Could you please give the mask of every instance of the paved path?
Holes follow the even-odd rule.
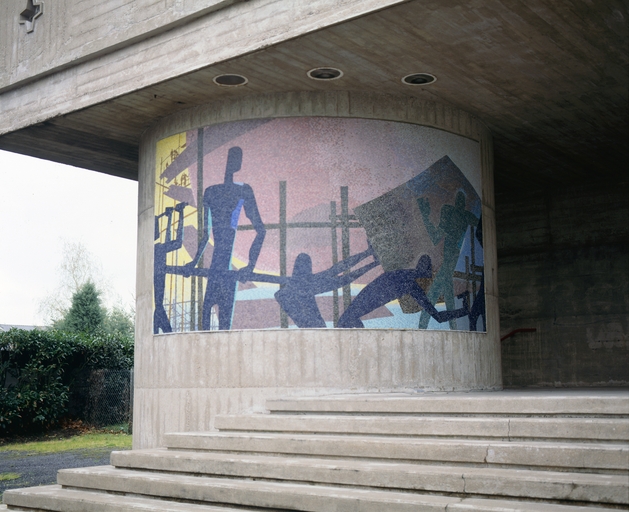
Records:
[[[77,450],[43,455],[31,454],[21,451],[0,452],[0,473],[16,473],[22,475],[18,480],[0,481],[0,494],[8,489],[52,484],[56,483],[56,474],[59,469],[103,465],[109,464],[111,449],[98,449],[96,450]]]

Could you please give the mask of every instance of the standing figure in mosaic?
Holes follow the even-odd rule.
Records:
[[[443,259],[442,265],[436,275],[428,293],[428,300],[433,307],[441,296],[443,297],[448,311],[455,310],[455,301],[453,285],[454,272],[465,235],[469,226],[477,227],[479,220],[474,214],[466,210],[466,196],[462,191],[458,191],[455,198],[455,205],[443,205],[441,209],[439,226],[434,226],[430,220],[430,203],[423,197],[418,198],[417,202],[424,224],[434,246],[444,240]],[[419,329],[427,329],[431,314],[425,308],[420,315]],[[450,319],[450,327],[453,330],[457,328],[455,319]]]
[[[183,210],[188,203],[181,202],[176,205],[175,208],[169,207],[160,215],[155,217],[155,224],[154,239],[158,240],[160,236],[159,222],[162,217],[167,217],[167,223],[165,239],[165,243],[156,243],[154,246],[154,297],[155,305],[153,327],[154,334],[158,334],[160,330],[164,333],[168,333],[172,332],[171,324],[167,314],[164,308],[165,280],[166,273],[172,271],[172,268],[167,266],[167,254],[181,248],[183,241],[183,230],[184,226],[183,217]],[[172,230],[173,214],[175,211],[179,214],[177,231],[174,239],[172,239],[171,228]]]
[[[236,288],[238,280],[247,281],[254,269],[265,237],[266,231],[260,216],[253,190],[248,184],[234,182],[233,175],[242,168],[242,149],[236,146],[229,149],[227,159],[224,182],[220,184],[210,186],[205,189],[203,199],[203,212],[205,224],[202,239],[199,244],[197,252],[192,261],[183,268],[184,275],[198,274],[194,268],[199,261],[209,241],[211,232],[214,243],[212,258],[207,274],[207,285],[203,304],[202,323],[203,330],[210,330],[211,309],[214,305],[218,307],[219,330],[227,330],[231,328]],[[250,247],[248,265],[239,271],[232,270],[232,255],[240,213],[242,208],[256,231],[256,236]]]

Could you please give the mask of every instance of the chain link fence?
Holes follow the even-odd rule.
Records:
[[[79,418],[89,424],[97,427],[101,427],[113,425],[128,424],[131,432],[133,400],[133,370],[113,370],[101,369],[84,373],[73,387],[70,408],[71,415]]]

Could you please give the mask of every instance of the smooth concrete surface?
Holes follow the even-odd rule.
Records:
[[[550,415],[608,416],[617,415],[629,417],[629,390],[620,389],[550,389],[508,390],[487,392],[417,393],[371,393],[339,394],[320,397],[307,396],[285,398],[267,401],[267,408],[272,412],[330,412],[337,411],[363,413],[385,413],[394,414],[415,413],[438,414],[442,413],[457,414]]]
[[[273,433],[189,433],[165,434],[165,443],[168,448],[179,449],[295,454],[299,455],[312,454],[322,456],[357,457],[422,461],[440,461],[511,466],[540,466],[552,468],[599,469],[629,471],[629,447],[619,444],[528,442],[508,442],[459,439],[389,438],[384,439],[355,435],[350,437],[334,435],[308,435]]]
[[[329,512],[333,510],[357,512],[382,512],[384,506],[387,511],[420,512],[589,512],[609,512],[609,507],[588,507],[514,501],[504,501],[496,502],[492,500],[448,498],[425,496],[421,499],[411,495],[405,495],[406,499],[393,504],[379,502],[377,492],[361,493],[338,493],[335,497],[314,495],[293,505],[295,511],[320,512]],[[29,508],[10,508],[14,510],[46,510],[62,512],[117,512],[141,510],[148,510],[162,512],[227,512],[234,511],[233,507],[210,506],[161,500],[149,500],[134,496],[117,496],[109,494],[97,494],[71,489],[61,490],[60,486],[46,486],[34,488],[24,489],[22,494],[28,498]],[[247,510],[264,512],[274,509],[248,507]],[[20,495],[12,491],[11,502]],[[331,505],[335,506],[338,502],[341,508],[324,508]],[[268,499],[270,501],[289,501]]]
[[[554,500],[591,501],[622,504],[629,502],[626,475],[591,474],[527,470],[499,469],[458,465],[431,465],[411,464],[398,461],[391,462],[343,459],[323,459],[310,456],[302,458],[211,452],[183,451],[160,449],[116,452],[112,453],[111,465],[121,468],[130,468],[204,475],[221,475],[234,478],[255,478],[344,485],[440,492],[476,494],[492,496],[505,496]]]
[[[464,504],[467,500],[455,497],[353,488],[336,486],[332,487],[294,483],[208,478],[201,479],[194,476],[166,474],[155,477],[151,472],[131,471],[104,466],[97,468],[62,470],[59,474],[59,483],[74,487],[98,487],[114,492],[149,494],[166,498],[183,498],[204,501],[249,506],[318,512],[355,510],[367,512],[398,511],[409,512],[439,510],[450,510],[453,505]],[[554,510],[579,510],[566,505],[556,506],[542,504],[538,510]],[[497,503],[487,500],[486,505],[498,508]],[[504,503],[500,503],[505,511],[514,510]],[[523,510],[537,510],[531,507]],[[525,507],[532,506],[528,502]]]
[[[620,419],[530,418],[486,418],[438,416],[425,417],[377,415],[354,417],[319,415],[307,418],[302,415],[220,415],[215,418],[215,428],[221,431],[259,431],[328,433],[381,434],[411,436],[449,437],[454,436],[470,438],[500,438],[505,440],[522,439],[572,439],[586,441],[629,441],[629,421]]]
[[[11,494],[5,495],[5,503],[12,505],[19,502],[19,508],[12,506],[7,510],[21,510],[69,512],[125,512],[129,511],[182,512],[233,512],[233,508],[229,508],[218,506],[183,503],[131,496],[121,497],[113,494],[89,492],[72,489],[62,489],[60,485],[53,485],[13,490]]]
[[[263,410],[266,399],[298,395],[318,395],[343,392],[437,390],[499,389],[501,385],[494,221],[493,172],[491,136],[481,123],[466,113],[453,107],[410,98],[337,91],[324,92],[280,93],[236,99],[189,109],[163,119],[144,134],[141,145],[140,169],[135,371],[134,448],[151,448],[163,444],[163,433],[170,431],[213,430],[215,415]],[[159,139],[194,128],[243,119],[318,116],[377,119],[410,123],[436,128],[480,142],[481,176],[487,317],[487,332],[345,329],[285,329],[260,331],[198,332],[153,336],[153,260],[155,147]]]
[[[456,512],[472,512],[476,511],[493,512],[513,511],[524,512],[577,512],[596,511],[601,512],[605,511],[609,512],[608,508],[591,507],[556,505],[544,503],[524,503],[516,501],[505,501],[501,503],[492,502],[491,500],[473,499],[465,500],[448,508],[447,512],[453,511]]]
[[[183,498],[202,501],[234,504],[244,506],[254,506],[294,510],[314,510],[325,512],[332,510],[345,510],[354,507],[360,510],[381,511],[383,506],[392,511],[409,511],[433,506],[443,510],[454,499],[442,496],[416,495],[398,492],[319,486],[294,483],[221,479],[208,477],[201,479],[193,476],[169,474],[154,478],[152,473],[133,470],[115,469],[109,465],[84,471],[77,470],[60,471],[58,480],[61,485],[70,485],[74,487],[92,487],[96,485],[104,489],[117,492],[129,492],[173,498]]]

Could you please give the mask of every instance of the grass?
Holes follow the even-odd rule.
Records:
[[[0,481],[7,481],[19,479],[21,475],[17,473],[8,472],[6,473],[0,473]]]
[[[34,454],[44,454],[55,453],[78,450],[121,449],[131,449],[132,436],[124,433],[119,433],[98,431],[85,433],[67,438],[56,439],[7,444],[0,446],[0,452],[11,451],[17,451],[28,452]]]

